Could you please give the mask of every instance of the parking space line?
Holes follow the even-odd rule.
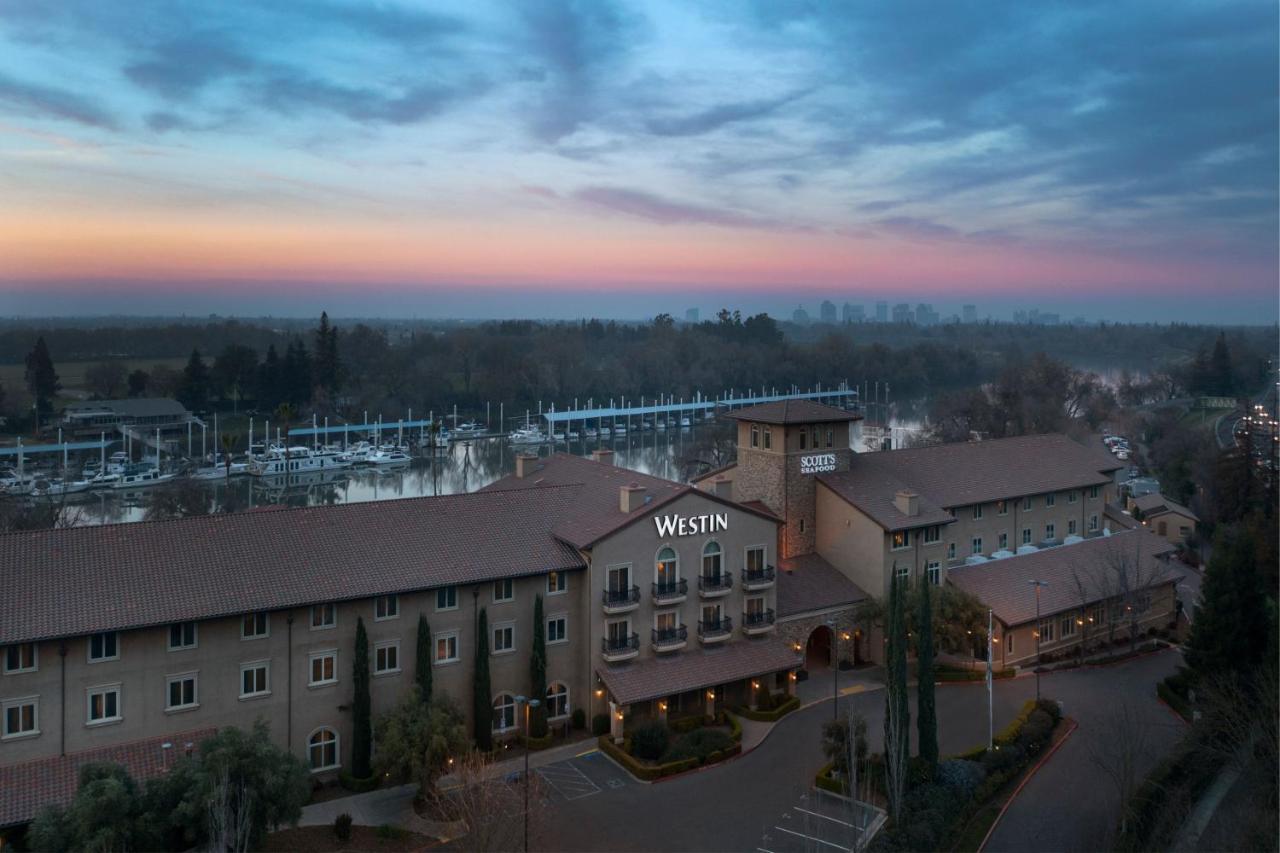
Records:
[[[807,840],[816,842],[848,853],[848,848],[820,838],[793,831],[780,826],[775,826],[775,828],[781,831]]]
[[[537,771],[558,793],[568,801],[579,799],[599,793],[601,789],[579,769],[570,764],[556,765],[541,768]]]

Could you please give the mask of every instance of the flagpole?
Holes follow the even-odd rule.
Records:
[[[993,676],[992,669],[993,647],[993,623],[992,610],[988,609],[988,628],[986,682],[988,693],[988,750],[992,750],[993,744]]]

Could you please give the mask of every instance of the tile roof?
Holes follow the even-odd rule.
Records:
[[[1134,507],[1139,510],[1144,517],[1149,517],[1171,512],[1179,514],[1199,522],[1198,517],[1189,509],[1165,497],[1159,493],[1141,495],[1133,500]]]
[[[196,744],[215,733],[215,728],[205,728],[79,752],[0,767],[0,827],[19,825],[33,820],[45,805],[66,805],[71,801],[78,787],[80,767],[91,762],[108,762],[122,764],[138,783],[159,776],[184,752],[186,743]],[[171,750],[162,749],[162,743],[173,743]]]
[[[109,412],[129,417],[185,416],[188,410],[178,401],[170,398],[123,398],[80,402],[68,404],[64,409],[65,414],[79,414],[101,412]]]
[[[550,532],[582,506],[580,486],[559,486],[533,491],[490,492],[202,516],[175,520],[67,528],[0,535],[0,587],[9,592],[0,599],[0,644],[78,635],[285,608],[584,567],[582,556]]]
[[[918,493],[918,515],[910,516],[899,510],[895,502],[897,491],[915,491],[883,469],[872,466],[861,467],[859,456],[872,454],[855,454],[851,465],[860,466],[857,472],[841,472],[818,476],[820,483],[857,508],[886,530],[904,530],[951,523],[956,519],[951,513],[937,505],[925,495]]]
[[[1080,608],[1082,604],[1077,575],[1084,588],[1084,597],[1091,603],[1115,596],[1114,584],[1119,573],[1115,566],[1123,560],[1131,579],[1142,588],[1149,588],[1180,579],[1181,575],[1164,557],[1176,550],[1163,539],[1141,529],[1088,539],[1077,543],[1044,549],[1034,553],[952,568],[947,571],[948,582],[973,595],[986,604],[1005,625],[1012,626],[1034,621],[1036,614],[1036,592],[1027,581],[1034,579],[1047,581],[1040,594],[1040,615],[1044,616]],[[1141,569],[1132,569],[1137,556]]]
[[[920,494],[922,516],[927,505],[934,511],[978,503],[1110,483],[1113,479],[1104,472],[1121,466],[1099,449],[1083,446],[1063,434],[1046,434],[973,442],[962,442],[908,449],[854,454],[849,471],[822,475],[819,480],[888,529],[902,529],[893,525],[908,518],[891,509],[894,492],[903,487]]]
[[[792,399],[761,404],[727,412],[724,417],[731,419],[781,425],[852,421],[863,419],[861,414],[803,399]]]
[[[614,666],[605,665],[597,671],[615,701],[624,705],[673,695],[687,691],[724,684],[784,669],[797,668],[801,663],[799,655],[786,643],[774,637],[764,639],[734,639],[717,646],[695,649]]]
[[[814,553],[780,560],[777,578],[777,607],[778,619],[802,613],[856,603],[868,599],[868,595],[851,580],[818,554]]]
[[[565,517],[551,529],[555,535],[577,548],[587,548],[606,536],[686,494],[695,494],[711,500],[722,500],[709,492],[626,468],[564,453],[556,453],[537,462],[524,478],[509,475],[484,487],[480,493],[536,490],[544,487],[573,485],[580,489],[572,514]],[[645,487],[648,501],[628,514],[621,511],[619,498],[621,487],[633,484]],[[776,520],[773,514],[750,506],[725,501],[729,505]]]

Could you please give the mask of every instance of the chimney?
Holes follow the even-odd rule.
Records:
[[[516,477],[521,480],[533,472],[538,459],[537,455],[525,453],[519,453],[516,457]]]
[[[630,513],[643,505],[645,501],[646,491],[645,487],[639,485],[638,483],[633,482],[620,488],[620,510],[624,513]]]
[[[596,462],[608,465],[614,465],[613,455],[613,451],[608,449],[597,449],[592,451],[591,455],[591,459]]]
[[[732,500],[733,490],[733,480],[723,475],[719,475],[712,481],[712,493],[718,497]]]
[[[913,517],[919,515],[919,498],[917,494],[908,490],[900,490],[895,494],[894,503],[896,507],[902,514]]]

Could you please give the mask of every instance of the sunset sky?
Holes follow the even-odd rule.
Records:
[[[1026,306],[1113,319],[1275,322],[1277,315],[1277,5],[1273,2],[776,2],[286,2],[0,1],[0,314],[184,313],[412,316],[642,316],[727,305],[788,315],[796,303],[934,301],[950,311],[969,301],[996,318]]]

